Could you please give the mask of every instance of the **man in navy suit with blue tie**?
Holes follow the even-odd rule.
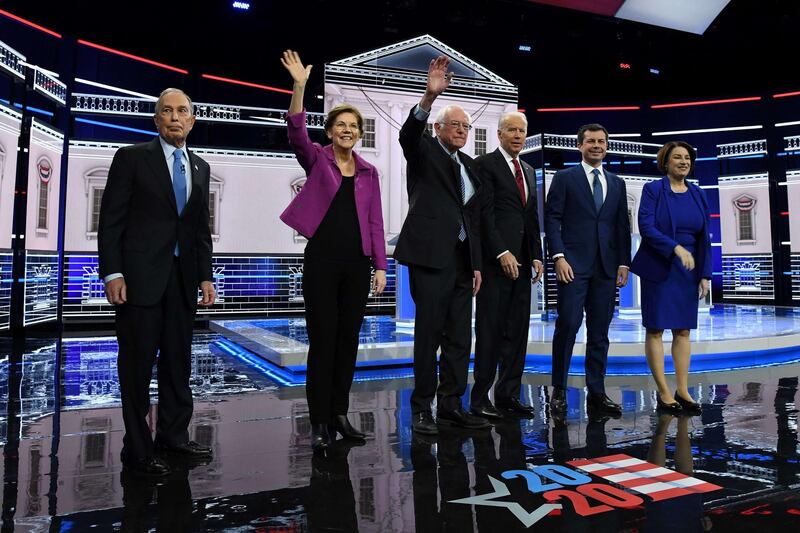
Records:
[[[581,126],[578,132],[578,146],[582,159],[579,165],[556,173],[550,186],[545,207],[545,231],[558,282],[557,318],[552,345],[552,384],[554,388],[550,402],[551,414],[556,418],[566,413],[566,391],[568,373],[576,336],[586,312],[586,385],[588,389],[587,407],[596,412],[619,417],[622,408],[607,397],[604,386],[609,341],[608,330],[615,307],[616,288],[627,284],[631,242],[625,181],[601,167],[608,145],[608,131],[598,123]]]

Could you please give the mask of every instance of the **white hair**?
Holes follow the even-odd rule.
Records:
[[[525,124],[526,129],[527,131],[528,122],[526,117],[524,113],[517,111],[512,111],[502,114],[498,121],[498,130],[502,129],[504,123],[511,118],[515,117],[521,119]]]
[[[179,93],[183,95],[188,101],[190,113],[194,116],[193,104],[191,99],[183,90],[176,88],[167,88],[161,92],[155,105],[155,115],[159,115],[162,107],[163,107],[163,100],[166,95],[173,93]]]
[[[465,111],[461,106],[451,104],[444,107],[439,110],[435,118],[435,122],[441,125],[445,125],[446,118],[449,113],[454,110],[460,110],[466,114],[468,121],[471,125],[472,121],[470,114]]]

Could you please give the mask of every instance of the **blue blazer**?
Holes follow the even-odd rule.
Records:
[[[625,182],[614,174],[604,169],[607,185],[606,198],[598,213],[595,207],[591,189],[583,168],[580,164],[572,168],[556,172],[548,192],[545,208],[545,228],[550,257],[562,252],[576,274],[592,274],[598,253],[606,276],[616,277],[619,265],[629,266],[631,258],[631,239],[629,221],[627,213],[627,195]]]
[[[677,243],[675,239],[675,223],[666,196],[671,190],[668,176],[649,183],[644,186],[638,214],[639,229],[642,237],[642,243],[631,264],[631,271],[644,279],[655,282],[664,281],[668,276]],[[712,269],[711,242],[709,231],[710,219],[708,203],[705,192],[695,184],[686,181],[689,193],[705,215],[703,227],[695,254],[695,271],[698,281],[703,278],[711,279]]]

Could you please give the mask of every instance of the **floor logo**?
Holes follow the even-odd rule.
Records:
[[[524,478],[529,491],[541,495],[548,502],[529,513],[519,503],[511,501],[498,501],[498,499],[509,496],[510,492],[506,485],[501,481],[489,476],[494,492],[451,501],[455,503],[508,508],[525,527],[530,527],[553,511],[563,507],[558,501],[564,499],[569,500],[578,515],[589,516],[618,509],[632,508],[642,504],[643,500],[638,494],[644,495],[655,501],[717,490],[721,487],[624,454],[618,454],[599,458],[571,461],[567,463],[574,468],[553,464],[536,466],[529,470],[509,470],[500,475],[505,479]],[[627,491],[609,484],[597,483],[587,473],[611,483],[624,487]]]

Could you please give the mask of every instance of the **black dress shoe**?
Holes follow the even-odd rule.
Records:
[[[194,441],[189,441],[179,445],[174,446],[156,445],[156,452],[163,454],[170,454],[183,456],[191,458],[207,458],[213,455],[211,447],[204,446]]]
[[[437,420],[439,425],[450,426],[455,426],[467,429],[490,429],[491,425],[486,419],[470,414],[459,407],[454,410],[438,410],[437,415]]]
[[[496,404],[498,408],[509,412],[517,416],[528,418],[533,418],[535,412],[533,407],[522,403],[518,398],[513,398],[506,400],[497,400]]]
[[[682,407],[683,413],[693,416],[700,415],[702,412],[702,408],[700,404],[696,402],[684,399],[675,391],[674,397],[678,404]]]
[[[316,452],[325,451],[331,443],[331,439],[328,430],[328,424],[311,424],[311,443],[312,449]]]
[[[336,434],[337,432],[341,434],[343,438],[354,440],[364,440],[368,437],[366,433],[356,430],[350,423],[346,415],[335,415],[333,421],[328,426],[328,430],[332,441],[335,440]]]
[[[656,400],[657,398],[657,406],[656,410],[660,413],[675,415],[681,414],[683,410],[682,406],[679,402],[675,401],[671,403],[666,403],[661,400],[660,394],[657,393]]]
[[[136,475],[156,477],[167,476],[172,472],[170,468],[162,459],[155,457],[149,457],[149,458],[133,461],[124,461],[124,468],[130,472]]]
[[[414,432],[426,435],[438,435],[438,428],[436,423],[434,420],[430,411],[423,411],[412,415],[412,428]]]
[[[500,420],[504,418],[503,413],[494,406],[490,404],[482,404],[484,405],[475,406],[471,407],[470,411],[473,414],[480,417],[493,420]]]
[[[549,403],[549,407],[551,416],[555,417],[559,416],[562,417],[566,414],[567,406],[565,389],[558,387],[553,387],[552,394]]]
[[[590,409],[608,414],[616,417],[621,416],[622,410],[620,405],[615,403],[604,393],[590,393],[587,397],[587,408]]]

